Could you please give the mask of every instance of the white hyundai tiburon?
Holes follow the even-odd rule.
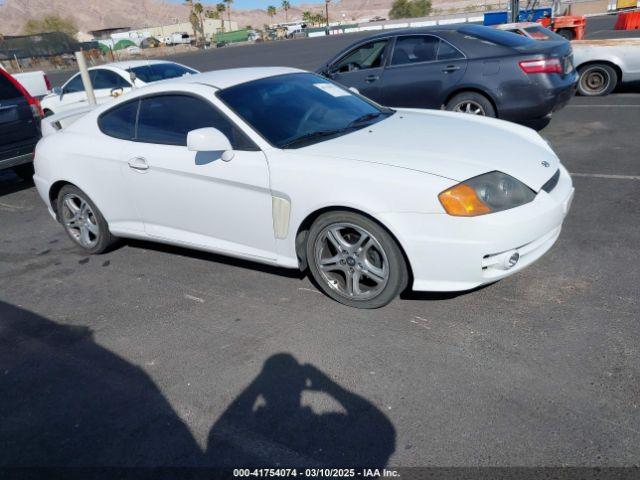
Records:
[[[287,68],[250,68],[207,73],[146,87],[93,110],[72,123],[52,116],[47,133],[36,148],[34,181],[42,198],[73,241],[89,253],[102,253],[118,237],[150,239],[296,269],[307,267],[320,288],[333,299],[353,307],[376,308],[391,302],[407,285],[418,291],[462,291],[506,277],[538,259],[555,243],[574,194],[571,178],[547,143],[533,130],[502,121],[431,110],[390,110],[314,74]]]

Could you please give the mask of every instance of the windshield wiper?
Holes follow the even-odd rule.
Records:
[[[338,129],[311,132],[291,139],[284,143],[280,148],[284,149],[285,148],[293,146],[293,145],[316,139],[334,135],[338,135],[350,129],[348,128],[342,128]]]
[[[369,113],[361,116],[349,123],[349,126],[354,126],[363,123],[365,123],[378,118],[379,117],[384,114],[381,112],[378,112],[374,113]]]

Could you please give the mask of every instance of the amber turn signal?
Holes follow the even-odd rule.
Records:
[[[438,197],[445,210],[449,215],[458,216],[464,216],[468,217],[486,214],[491,212],[491,209],[478,198],[475,189],[463,183],[462,183],[440,193]]]

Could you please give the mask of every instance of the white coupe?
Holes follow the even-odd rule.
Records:
[[[547,143],[534,130],[502,121],[442,111],[387,109],[314,74],[290,68],[251,68],[211,72],[149,86],[93,110],[66,126],[55,116],[49,119],[59,130],[49,129],[36,148],[34,181],[43,200],[74,242],[88,253],[102,253],[119,237],[150,239],[296,269],[307,269],[325,294],[346,305],[372,309],[390,303],[406,286],[421,291],[464,291],[513,274],[540,258],[557,240],[575,190],[569,175]]]
[[[198,71],[174,62],[154,60],[138,60],[132,61],[116,62],[89,68],[89,73],[97,103],[101,104],[112,100],[136,87],[146,86],[150,83],[199,73]],[[87,105],[87,96],[79,72],[72,77],[60,88],[54,88],[52,93],[44,97],[40,102],[44,112],[47,116]]]

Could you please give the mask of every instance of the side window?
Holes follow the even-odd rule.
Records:
[[[116,73],[112,71],[103,69],[97,69],[91,72],[91,79],[94,89],[102,89],[125,88],[131,86],[126,80]]]
[[[340,73],[373,68],[377,68],[382,66],[384,62],[384,51],[389,40],[385,39],[365,44],[357,48],[345,56],[332,67],[331,71],[335,73]]]
[[[422,35],[420,36],[402,36],[397,38],[392,57],[391,65],[399,65],[416,63],[434,61],[437,59],[438,46],[440,41],[438,38],[428,35]]]
[[[70,80],[65,86],[62,93],[69,93],[80,92],[84,91],[84,86],[80,74],[78,74]]]
[[[191,96],[174,94],[176,95],[161,95],[143,98],[140,103],[136,140],[142,142],[185,146],[188,132],[195,129],[209,127],[217,128],[228,137],[234,149],[239,150],[257,150],[256,146],[227,118],[212,105],[205,101]]]
[[[11,100],[22,97],[22,93],[15,86],[8,77],[1,73],[0,74],[0,100]]]
[[[442,40],[441,40],[439,44],[437,59],[440,60],[450,60],[463,59],[464,55],[457,49],[447,42]]]
[[[135,100],[115,107],[107,111],[100,116],[98,120],[98,124],[101,131],[107,135],[117,138],[127,140],[133,140],[135,133],[136,116],[138,109],[139,101]]]

